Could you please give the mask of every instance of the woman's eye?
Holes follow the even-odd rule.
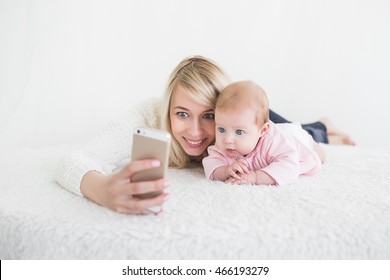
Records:
[[[215,116],[214,115],[214,114],[209,113],[211,114],[206,114],[202,117],[205,119],[213,120]]]
[[[218,132],[223,133],[225,132],[225,129],[221,127],[219,127],[217,128]]]
[[[244,131],[242,130],[236,130],[236,134],[239,135],[243,135],[244,133]]]
[[[175,114],[181,118],[187,118],[188,117],[188,113],[184,112],[178,112]]]

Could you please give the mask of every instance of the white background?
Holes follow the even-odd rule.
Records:
[[[0,151],[11,151],[16,149],[79,144],[96,133],[116,116],[148,96],[160,96],[171,71],[182,58],[198,54],[211,58],[227,71],[233,80],[250,79],[260,84],[268,93],[272,109],[292,121],[309,122],[327,116],[342,129],[349,132],[360,146],[389,149],[390,131],[388,124],[390,120],[390,2],[385,0],[284,0],[233,0],[229,1],[195,0],[94,0],[61,1],[57,0],[0,0]]]

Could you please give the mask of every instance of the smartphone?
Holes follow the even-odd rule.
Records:
[[[158,159],[161,163],[160,167],[138,172],[131,177],[132,182],[157,180],[165,177],[168,167],[170,147],[171,137],[169,133],[160,130],[140,127],[136,127],[133,132],[132,155],[132,161],[147,159]],[[151,193],[136,195],[136,197],[143,198],[148,198],[157,196],[162,193],[153,192]]]

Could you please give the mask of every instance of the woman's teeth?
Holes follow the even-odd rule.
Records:
[[[187,142],[192,145],[200,145],[203,141],[204,140],[194,141],[193,141],[186,139]]]

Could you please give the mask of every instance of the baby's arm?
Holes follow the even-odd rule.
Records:
[[[227,170],[229,166],[220,166],[215,169],[212,174],[211,179],[214,180],[224,181],[229,178],[227,175]]]
[[[249,173],[245,174],[240,174],[240,178],[239,179],[232,177],[230,177],[227,181],[228,183],[235,184],[246,184],[267,185],[277,185],[277,182],[274,180],[275,179],[265,172],[261,170],[256,170],[258,171],[249,171]]]

